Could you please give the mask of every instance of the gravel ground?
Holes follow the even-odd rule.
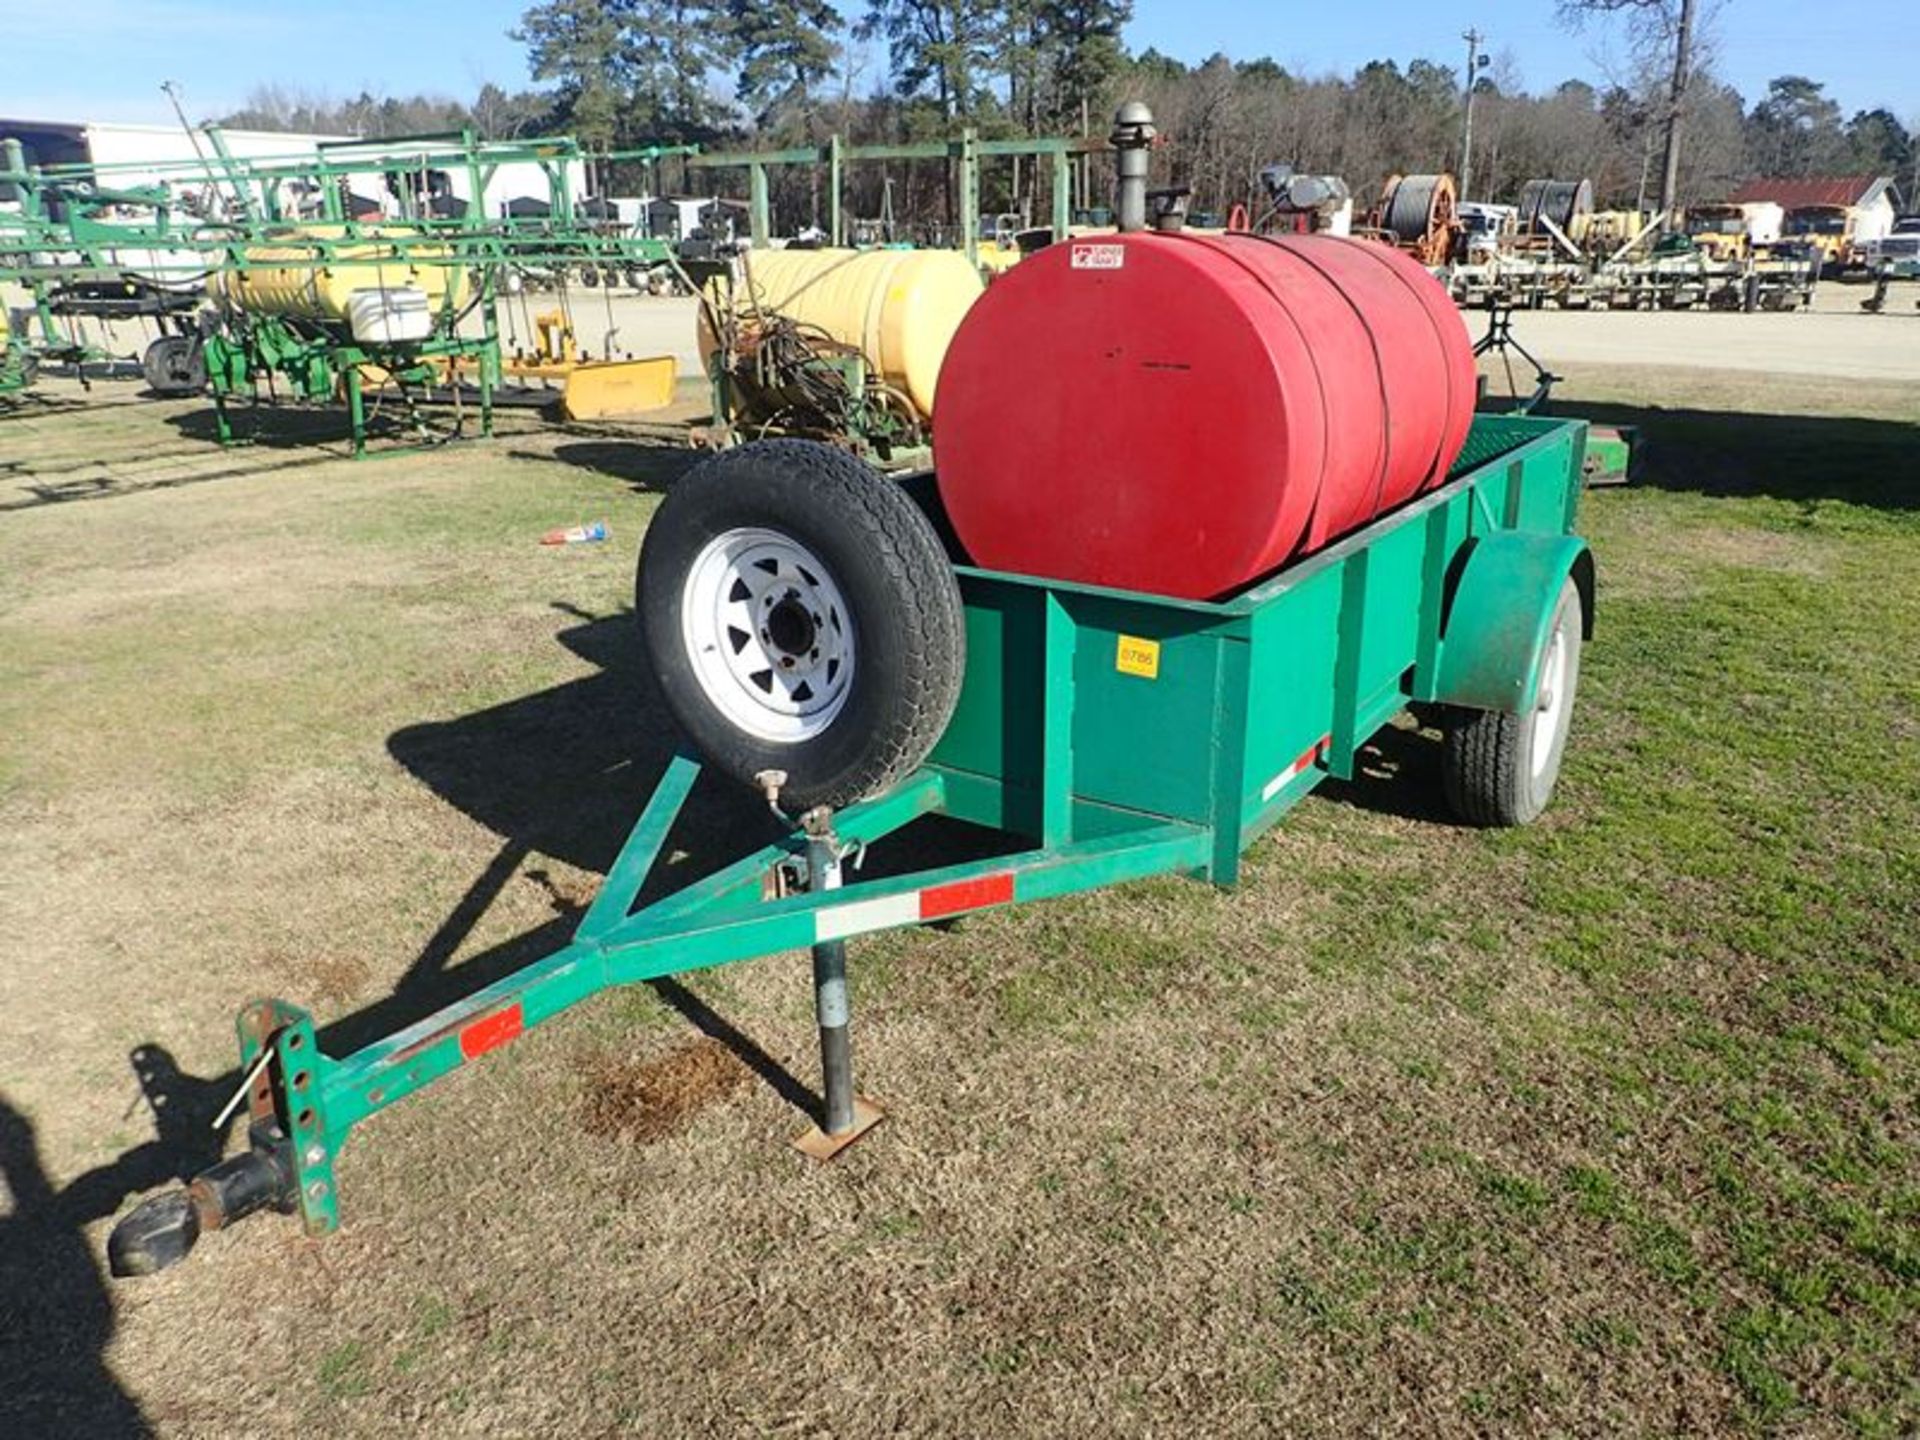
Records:
[[[1519,313],[1514,319],[1514,335],[1550,367],[1563,370],[1584,365],[1621,365],[1719,369],[1844,379],[1920,380],[1920,309],[1920,285],[1897,288],[1887,314],[1862,313],[1858,303],[1871,292],[1864,286],[1829,284],[1819,289],[1812,311],[1804,313],[1542,311]],[[1462,317],[1476,338],[1484,331],[1485,317],[1471,313]]]
[[[1858,309],[1868,287],[1828,283],[1818,291],[1813,310],[1807,313],[1639,312],[1546,311],[1521,313],[1515,317],[1514,335],[1549,367],[1563,371],[1584,365],[1684,367],[1840,378],[1920,380],[1920,285],[1897,288],[1888,314],[1870,315]],[[609,333],[613,350],[633,355],[674,354],[684,375],[698,375],[702,367],[695,340],[695,301],[578,289],[568,296],[577,340],[595,354],[604,351]],[[533,317],[560,304],[558,296],[545,292],[511,300],[502,312],[503,331],[510,346],[533,335]],[[137,358],[151,333],[126,324],[108,328],[110,349]],[[1484,330],[1485,316],[1467,312],[1462,319],[1476,339]]]

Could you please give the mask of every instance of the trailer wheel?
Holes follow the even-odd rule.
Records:
[[[845,451],[816,442],[782,439],[755,442],[704,461],[676,482],[646,530],[635,593],[646,649],[667,706],[697,748],[722,771],[749,784],[768,769],[787,772],[782,804],[789,809],[843,805],[878,792],[918,767],[943,732],[958,698],[963,660],[963,620],[957,581],[932,525],[903,490]]]
[[[204,389],[207,379],[204,353],[197,337],[184,335],[167,335],[154,340],[142,355],[142,370],[149,389],[158,396],[170,398],[198,395]]]
[[[1479,826],[1508,827],[1527,824],[1538,818],[1550,802],[1563,757],[1579,675],[1583,623],[1582,602],[1577,584],[1569,577],[1561,590],[1540,664],[1539,699],[1533,709],[1525,714],[1453,708],[1441,759],[1448,804],[1463,821]]]

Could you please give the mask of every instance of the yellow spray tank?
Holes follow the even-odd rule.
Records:
[[[985,286],[978,272],[960,252],[936,250],[790,250],[752,251],[742,258],[741,279],[731,287],[710,286],[707,300],[716,307],[731,304],[736,320],[750,327],[756,316],[778,315],[821,332],[838,344],[859,349],[870,369],[909,401],[923,419],[931,417],[939,370],[955,331]],[[699,344],[711,367],[720,345],[704,305],[699,317]]]
[[[216,272],[207,282],[210,296],[245,312],[334,324],[351,323],[358,334],[366,323],[392,329],[394,333],[360,338],[423,339],[397,317],[401,301],[409,302],[408,315],[426,319],[443,308],[449,297],[455,310],[467,303],[469,288],[467,270],[451,263],[452,251],[404,227],[365,228],[350,240],[343,225],[312,225],[289,231],[282,243],[245,246],[240,266]],[[369,301],[375,302],[380,321],[368,320]]]

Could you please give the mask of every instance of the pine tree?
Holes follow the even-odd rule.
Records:
[[[1040,0],[1036,15],[1042,53],[1049,73],[1051,103],[1047,108],[1048,129],[1079,129],[1083,110],[1104,109],[1108,89],[1125,65],[1126,54],[1122,38],[1123,27],[1132,19],[1132,0]],[[1106,117],[1090,114],[1090,123],[1097,126]]]
[[[583,142],[609,146],[615,139],[619,112],[630,91],[628,71],[622,53],[628,5],[625,0],[544,0],[525,11],[520,26],[508,34],[528,47],[528,67],[535,82],[559,81],[559,117]]]
[[[857,39],[884,38],[888,43],[890,65],[897,93],[904,98],[925,97],[933,101],[941,121],[970,120],[987,95],[986,76],[993,57],[995,21],[991,11],[970,0],[870,0],[868,13],[854,29]]]
[[[804,107],[816,86],[834,71],[842,48],[835,37],[842,27],[841,14],[826,0],[729,0],[729,22],[740,60],[736,89],[737,100],[752,112],[758,125],[766,127],[780,111]]]
[[[726,14],[727,0],[543,0],[527,11],[512,37],[528,44],[530,69],[535,81],[559,81],[562,118],[578,136],[591,144],[634,143],[655,139],[679,140],[707,138],[727,119],[727,106],[709,88],[709,76],[728,65],[738,50]]]
[[[729,107],[711,91],[710,77],[729,68],[740,50],[729,20],[727,0],[621,0],[624,13],[622,56],[631,77],[635,121],[648,137],[681,141],[710,139],[727,122]]]

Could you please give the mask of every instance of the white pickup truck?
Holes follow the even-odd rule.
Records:
[[[1920,216],[1909,216],[1897,220],[1891,233],[1861,246],[1859,256],[1869,273],[1878,274],[1884,272],[1897,279],[1920,279]]]

